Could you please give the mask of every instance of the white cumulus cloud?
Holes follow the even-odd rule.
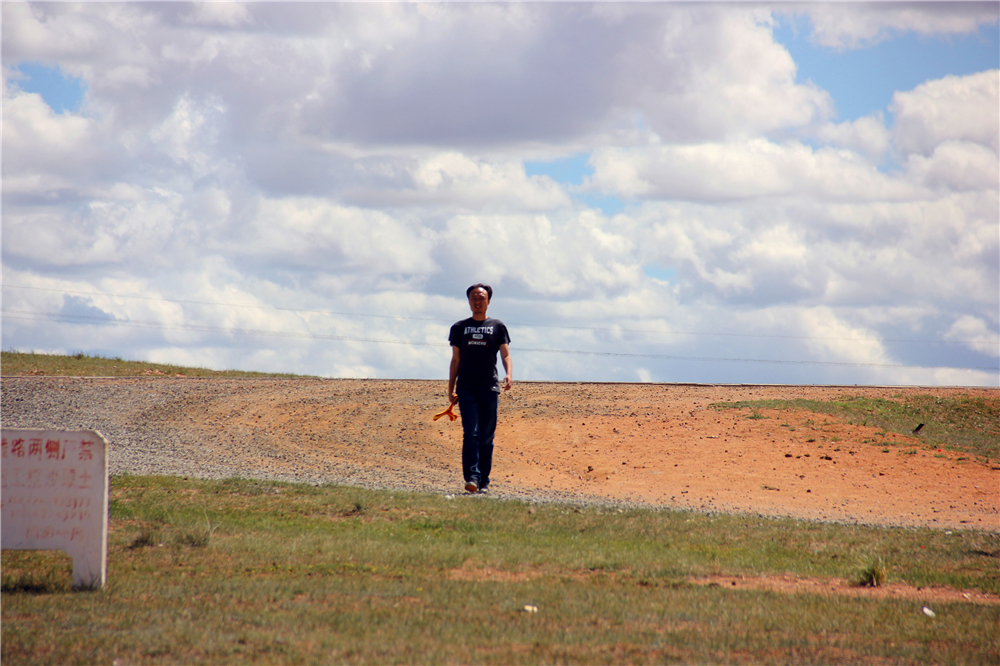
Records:
[[[799,79],[798,63],[774,35],[783,14],[808,15],[812,42],[839,53],[903,35],[963,35],[996,23],[996,3],[855,4],[573,3],[121,3],[3,3],[3,339],[5,348],[101,353],[160,361],[326,375],[444,378],[449,324],[466,315],[465,286],[484,280],[496,288],[491,310],[512,328],[519,378],[578,380],[999,383],[994,367],[1000,304],[998,70],[932,78],[896,92],[889,107],[850,122],[834,122],[832,93]],[[27,63],[80,78],[85,96],[77,111],[56,113],[20,72]]]

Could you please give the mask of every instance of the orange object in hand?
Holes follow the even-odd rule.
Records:
[[[457,419],[458,415],[454,414],[453,411],[454,403],[448,406],[448,408],[434,415],[433,420],[435,421],[442,417],[446,415],[449,417],[449,420],[453,421]]]

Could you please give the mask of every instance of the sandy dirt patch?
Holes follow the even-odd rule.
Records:
[[[502,396],[491,490],[527,498],[540,488],[570,500],[617,500],[652,506],[887,525],[1000,530],[1000,463],[977,461],[967,454],[930,448],[919,436],[884,435],[878,428],[847,424],[830,416],[802,411],[759,410],[759,418],[749,418],[751,410],[715,409],[713,403],[776,398],[834,399],[852,395],[891,399],[908,394],[998,397],[996,389],[661,385],[521,382]],[[306,381],[292,380],[264,383],[189,406],[181,417],[189,440],[210,443],[218,456],[252,466],[264,464],[297,471],[303,475],[377,473],[386,485],[404,487],[410,478],[445,492],[461,492],[461,421],[431,420],[446,404],[444,382],[365,380]],[[216,436],[199,438],[204,430],[213,430]],[[250,440],[258,444],[249,448],[238,444]]]
[[[967,454],[931,449],[917,436],[881,435],[881,429],[840,422],[833,417],[801,411],[758,410],[759,418],[750,418],[751,410],[720,410],[710,406],[714,403],[782,398],[830,399],[859,395],[889,399],[906,394],[970,395],[984,392],[959,390],[785,387],[737,387],[613,385],[550,385],[539,395],[530,384],[521,395],[508,396],[505,418],[499,427],[497,461],[501,477],[514,484],[555,486],[566,490],[665,506],[864,523],[998,530],[999,525],[1000,465],[975,463]]]

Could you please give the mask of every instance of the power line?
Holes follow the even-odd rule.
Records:
[[[296,313],[367,317],[393,319],[403,319],[441,322],[446,320],[434,318],[427,318],[392,315],[385,315],[370,313],[359,313],[289,308],[273,306],[227,303],[207,301],[172,299],[157,297],[89,292],[49,288],[12,285],[3,285],[3,288],[25,289],[79,295],[126,299],[141,300],[182,304],[218,306],[237,308],[283,311]]]
[[[511,322],[507,325],[512,327],[594,331],[617,333],[637,333],[661,335],[716,336],[725,337],[812,340],[864,342],[884,342],[934,344],[978,344],[980,340],[937,340],[841,337],[826,337],[791,335],[735,333],[707,331],[669,331],[642,329],[631,329],[604,327],[574,326],[562,324],[548,324]],[[86,296],[153,301],[180,304],[216,306],[249,309],[281,311],[293,313],[376,318],[399,320],[424,321],[451,324],[452,320],[413,316],[319,310],[193,300],[171,299],[157,297],[89,292],[50,288],[13,285],[3,285],[3,288],[34,290]]]
[[[940,366],[868,363],[824,361],[798,360],[781,360],[729,358],[696,357],[618,352],[604,352],[517,348],[518,353],[527,352],[535,352],[615,356],[708,362],[731,362],[781,364],[843,366],[868,367],[917,368],[936,368]],[[971,370],[995,370],[998,368],[956,368]]]
[[[392,344],[447,347],[447,343],[437,343],[403,340],[381,339],[350,336],[324,335],[308,333],[286,332],[190,324],[167,324],[137,320],[118,320],[89,315],[74,315],[59,313],[50,313],[3,309],[3,314],[12,319],[33,320],[44,320],[68,323],[77,323],[159,329],[164,330],[184,330],[264,337],[286,337],[329,340],[335,340]]]
[[[446,343],[425,342],[406,340],[383,339],[354,336],[330,335],[235,328],[189,324],[172,325],[138,320],[118,320],[89,315],[79,315],[3,309],[2,313],[9,318],[21,320],[45,320],[59,322],[149,328],[164,330],[184,330],[264,337],[285,337],[415,346],[448,347]],[[541,353],[641,358],[668,360],[707,362],[748,363],[866,367],[934,369],[941,366],[824,361],[697,357],[673,355],[557,349],[517,348],[518,353]],[[969,370],[996,371],[996,367],[961,367],[952,369]]]

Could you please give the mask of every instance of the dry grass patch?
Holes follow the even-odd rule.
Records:
[[[650,663],[666,660],[703,663],[842,663],[847,654],[851,663],[995,663],[999,606],[981,600],[1000,591],[995,557],[1000,538],[990,533],[884,529],[716,515],[496,501],[461,502],[431,495],[244,481],[210,482],[171,478],[119,477],[113,478],[108,587],[100,592],[72,593],[68,561],[45,553],[3,552],[2,655],[3,663],[53,664],[132,663],[174,664],[263,663]],[[863,565],[856,553],[881,553],[891,565],[887,584],[869,591],[855,585]],[[811,580],[850,588],[854,594],[833,595],[808,586]],[[763,581],[796,579],[797,587],[768,587]],[[943,586],[971,598],[933,596]],[[890,594],[902,584],[917,590],[912,597]],[[934,606],[933,620],[919,611],[925,603]]]

